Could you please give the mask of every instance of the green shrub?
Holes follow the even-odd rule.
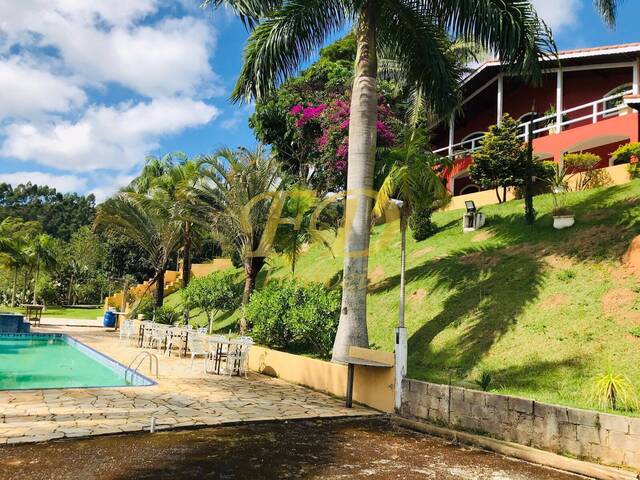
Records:
[[[204,277],[192,279],[187,287],[182,290],[182,296],[185,307],[191,309],[200,309],[205,312],[208,320],[208,331],[211,332],[212,321],[220,311],[229,310],[235,307],[239,300],[240,294],[234,280],[234,274],[226,272],[214,272]]]
[[[257,342],[275,348],[286,349],[294,345],[309,348],[322,357],[326,357],[330,355],[338,324],[340,308],[340,295],[338,291],[325,289],[322,284],[316,283],[303,284],[293,280],[271,282],[261,290],[254,292],[245,310],[245,315],[251,327],[253,335]]]
[[[428,208],[416,210],[409,216],[408,223],[412,233],[413,238],[417,241],[422,241],[434,234],[437,230],[435,224],[431,221],[432,209]]]
[[[632,156],[640,157],[640,142],[630,142],[619,147],[611,154],[611,158],[614,163],[629,163]]]
[[[613,410],[623,410],[632,411],[638,408],[638,399],[635,387],[625,375],[616,372],[610,367],[606,372],[594,377],[592,387],[592,400],[597,403],[601,409],[610,408]]]
[[[171,307],[167,306],[164,306],[156,308],[153,313],[155,322],[162,324],[171,325],[181,320],[181,313],[177,310]]]

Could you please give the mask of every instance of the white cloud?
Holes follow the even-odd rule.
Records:
[[[171,96],[179,93],[193,95],[206,86],[212,95],[223,92],[209,62],[210,53],[216,44],[213,28],[205,19],[192,17],[168,18],[148,24],[141,24],[137,21],[158,9],[157,2],[150,0],[119,2],[117,6],[107,0],[94,1],[78,0],[30,0],[22,2],[0,1],[0,39],[4,35],[4,50],[15,44],[32,47],[52,47],[56,49],[64,65],[87,83],[100,83],[114,82],[132,89],[145,96]]]
[[[577,23],[582,5],[582,0],[532,0],[532,3],[540,16],[551,28],[556,35],[562,28],[574,27]]]
[[[41,185],[47,185],[55,188],[61,192],[74,192],[84,190],[87,183],[86,179],[80,177],[75,175],[58,175],[50,173],[40,172],[35,172],[20,171],[9,173],[0,173],[0,183],[8,183],[13,185],[29,183]]]
[[[178,133],[184,129],[206,124],[219,115],[218,109],[201,101],[176,98],[166,98],[134,104],[127,103],[112,107],[91,107],[77,122],[61,121],[50,123],[12,123],[5,128],[6,138],[0,150],[0,154],[25,161],[32,161],[54,168],[77,171],[90,171],[102,169],[114,169],[122,172],[141,162],[147,152],[157,147],[160,136]]]
[[[25,118],[45,112],[66,112],[74,107],[84,104],[86,100],[86,96],[83,90],[78,87],[68,78],[57,76],[47,71],[41,70],[27,64],[16,57],[12,57],[5,60],[0,59],[0,119],[11,117],[20,117]]]

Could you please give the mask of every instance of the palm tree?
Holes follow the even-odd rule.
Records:
[[[47,270],[49,270],[57,265],[57,263],[55,239],[49,235],[45,234],[39,234],[29,242],[28,248],[30,259],[33,264],[35,269],[33,293],[33,304],[37,304],[37,284],[39,277],[41,267]]]
[[[621,0],[594,0],[595,6],[598,12],[602,17],[604,21],[609,27],[613,27],[615,25],[617,13],[618,6],[621,2]]]
[[[401,251],[400,290],[399,319],[395,337],[396,341],[395,351],[396,357],[396,410],[401,407],[402,378],[406,375],[407,359],[407,331],[405,327],[405,281],[406,259],[406,235],[408,219],[412,212],[427,209],[436,209],[445,206],[449,199],[446,189],[436,171],[436,167],[444,160],[427,150],[427,142],[424,134],[409,128],[405,133],[406,141],[388,152],[387,159],[392,165],[378,192],[373,210],[374,217],[382,217],[392,204],[400,208]]]
[[[181,222],[183,235],[182,242],[183,259],[182,268],[182,280],[184,288],[188,285],[190,278],[192,245],[201,235],[201,231],[196,227],[196,223],[193,219],[194,215],[195,201],[193,194],[193,188],[200,177],[199,162],[189,159],[182,151],[171,154],[167,154],[162,157],[148,156],[141,174],[132,181],[129,187],[139,193],[149,193],[156,189],[164,190],[174,204],[174,212]]]
[[[201,157],[200,170],[202,177],[194,189],[198,198],[201,222],[210,228],[214,236],[222,245],[225,250],[235,252],[242,262],[245,274],[245,282],[242,305],[246,305],[255,286],[257,277],[265,263],[266,255],[270,246],[261,245],[261,241],[266,228],[273,196],[280,184],[279,166],[274,157],[266,156],[262,146],[258,146],[254,151],[243,149],[233,150],[226,148],[221,149],[211,156]]]
[[[460,77],[459,69],[449,53],[449,36],[475,42],[498,55],[510,70],[536,78],[542,73],[538,58],[556,50],[548,30],[528,0],[414,0],[204,0],[204,7],[228,6],[240,17],[251,32],[245,52],[243,66],[232,96],[236,100],[260,99],[298,69],[330,36],[353,22],[356,33],[357,50],[351,99],[348,160],[346,218],[351,220],[347,227],[343,279],[342,311],[333,351],[333,358],[347,356],[349,345],[368,347],[366,307],[369,230],[371,207],[370,191],[373,185],[376,137],[378,49],[383,49],[392,53],[392,57],[405,67],[408,82],[424,89],[433,103],[431,107],[438,114],[448,113],[457,103],[456,86]]]
[[[176,207],[170,196],[160,188],[148,194],[143,194],[132,191],[123,191],[99,206],[94,224],[95,228],[107,228],[115,233],[123,235],[140,246],[147,254],[150,263],[156,272],[152,281],[155,286],[155,306],[160,308],[163,304],[164,294],[164,276],[172,256],[180,244],[182,237],[182,230],[180,222],[175,214]]]
[[[6,217],[0,224],[0,259],[13,273],[12,283],[11,304],[13,308],[16,304],[16,300],[18,277],[20,270],[30,265],[30,253],[28,239],[39,234],[41,227],[39,223],[34,221],[24,221],[19,218],[13,217]]]

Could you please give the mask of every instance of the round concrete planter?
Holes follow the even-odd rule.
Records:
[[[554,221],[553,222],[553,227],[558,230],[570,227],[574,225],[575,219],[574,215],[563,215],[559,216],[553,216]]]

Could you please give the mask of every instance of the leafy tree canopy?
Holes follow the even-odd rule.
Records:
[[[0,184],[0,221],[10,216],[18,217],[26,221],[38,221],[42,226],[43,232],[61,240],[68,241],[73,233],[79,228],[92,222],[95,215],[95,197],[91,194],[85,196],[74,193],[60,193],[54,188],[45,185],[41,186],[29,183],[13,186],[6,183]]]

